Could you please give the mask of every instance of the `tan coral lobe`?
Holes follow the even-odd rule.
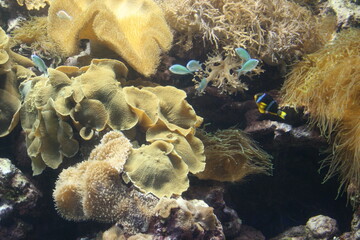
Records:
[[[78,50],[78,44],[81,39],[90,39],[94,46],[105,46],[118,54],[133,68],[144,75],[147,76],[154,74],[159,63],[160,52],[169,50],[172,40],[172,35],[161,10],[152,0],[80,0],[76,1],[62,0],[53,0],[49,9],[48,24],[48,32],[51,37],[67,55],[74,55]],[[60,11],[65,11],[72,19],[59,18],[57,14]]]

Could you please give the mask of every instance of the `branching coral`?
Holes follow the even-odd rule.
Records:
[[[57,44],[64,51],[66,55],[73,55],[78,49],[78,43],[80,39],[90,39],[93,46],[105,46],[119,54],[126,62],[139,72],[147,76],[154,73],[159,62],[159,56],[161,52],[169,49],[172,41],[172,35],[161,10],[152,0],[123,0],[119,1],[109,0],[104,1],[92,0],[67,1],[61,0],[53,0],[49,10],[48,22],[49,20],[48,32],[51,37]],[[64,15],[68,17],[60,17]]]
[[[214,0],[200,1],[196,0],[176,1],[166,1],[158,0],[165,12],[165,16],[170,25],[177,33],[175,37],[175,44],[186,51],[191,49],[194,42],[202,38],[205,44],[213,46],[221,52],[224,51],[228,54],[236,47],[246,47],[254,56],[270,63],[276,63],[282,60],[289,60],[295,56],[310,52],[319,47],[322,43],[322,36],[319,35],[316,20],[308,10],[292,2],[284,0],[243,0],[239,1],[229,0],[218,1]]]
[[[240,130],[234,129],[228,129],[226,130],[219,130],[214,133],[207,133],[204,131],[198,131],[197,136],[203,141],[205,148],[206,162],[206,166],[204,171],[195,175],[202,179],[210,179],[220,181],[232,181],[230,182],[238,181],[251,174],[260,173],[270,173],[272,168],[270,158],[272,157],[262,150],[244,133]]]
[[[282,89],[284,95],[282,103],[296,107],[304,106],[306,111],[310,113],[312,125],[317,125],[329,141],[333,141],[333,157],[330,163],[330,168],[327,179],[336,173],[340,173],[341,185],[347,185],[351,182],[360,187],[360,140],[359,142],[360,126],[359,109],[358,104],[360,100],[360,70],[358,67],[360,63],[360,30],[356,29],[350,29],[345,31],[340,32],[334,41],[318,51],[307,56],[295,66],[289,75]]]

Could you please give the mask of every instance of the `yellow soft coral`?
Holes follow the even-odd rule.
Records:
[[[238,181],[251,174],[260,173],[267,173],[271,172],[271,163],[270,158],[272,157],[258,147],[247,135],[240,130],[236,129],[229,129],[225,130],[219,130],[214,133],[207,133],[202,130],[196,133],[203,142],[205,146],[206,166],[204,171],[195,175],[201,179],[210,179],[220,181],[229,181],[233,182]]]
[[[333,141],[333,157],[330,163],[330,170],[327,178],[337,173],[340,173],[341,184],[346,186],[351,182],[360,187],[360,143],[359,138],[360,130],[359,100],[360,102],[360,71],[359,67],[360,61],[360,30],[356,29],[349,29],[339,33],[337,37],[334,41],[318,51],[307,56],[295,66],[285,82],[282,90],[284,95],[283,99],[283,103],[295,107],[300,107],[304,106],[306,111],[310,113],[311,120],[312,124],[317,125],[329,141]]]
[[[161,10],[152,0],[123,0],[119,1],[111,0],[80,0],[75,2],[66,0],[53,0],[49,10],[48,23],[49,21],[48,32],[53,39],[67,55],[73,55],[78,49],[78,44],[80,39],[90,39],[93,47],[98,46],[105,46],[118,54],[130,65],[136,70],[146,76],[150,75],[154,73],[159,62],[159,56],[161,52],[169,49],[171,45],[172,35],[169,28],[166,23]],[[64,13],[66,17],[59,17],[59,13]]]

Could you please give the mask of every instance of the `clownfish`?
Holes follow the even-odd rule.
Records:
[[[286,113],[278,108],[278,105],[276,101],[269,95],[265,93],[260,93],[255,95],[254,94],[254,99],[258,107],[259,112],[262,113],[270,113],[268,114],[276,115],[283,119],[285,119]]]

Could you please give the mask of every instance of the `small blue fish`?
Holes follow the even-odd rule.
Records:
[[[35,54],[32,54],[31,57],[32,60],[40,72],[44,73],[46,77],[48,75],[47,71],[47,67],[45,63],[40,57]]]
[[[202,69],[201,66],[200,62],[195,60],[191,60],[187,63],[186,67],[189,71],[194,72],[199,70]]]
[[[286,113],[278,108],[278,105],[276,101],[269,95],[265,93],[260,93],[255,95],[254,94],[254,99],[258,107],[259,112],[264,114],[266,113],[278,116],[283,119],[285,119],[286,115]]]
[[[241,69],[235,70],[240,74],[244,74],[255,69],[259,62],[257,59],[250,59],[242,65]]]
[[[199,93],[202,93],[204,91],[208,84],[209,83],[207,79],[206,78],[202,78],[197,88],[196,87],[196,91]]]
[[[236,48],[235,51],[240,58],[245,62],[246,62],[251,59],[251,58],[248,52],[243,48]]]
[[[172,65],[169,69],[172,73],[182,75],[192,74],[192,71],[191,71],[184,66],[183,66],[179,64],[174,64],[176,65]]]

